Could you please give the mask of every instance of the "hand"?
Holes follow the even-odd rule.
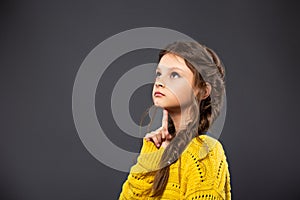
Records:
[[[156,130],[151,132],[151,133],[146,134],[146,135],[144,138],[149,141],[151,141],[158,147],[162,146],[160,147],[166,148],[167,146],[173,138],[174,136],[169,133],[168,130],[168,111],[164,109],[163,112],[162,126]]]

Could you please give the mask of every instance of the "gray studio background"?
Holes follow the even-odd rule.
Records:
[[[93,157],[86,149],[80,140],[75,128],[72,115],[72,88],[77,71],[87,54],[102,41],[113,35],[128,29],[149,26],[170,28],[184,33],[214,49],[221,56],[226,68],[227,98],[227,117],[221,138],[230,166],[233,199],[300,199],[299,129],[299,53],[299,7],[290,1],[244,1],[238,0],[182,1],[22,1],[6,1],[0,2],[0,45],[1,87],[0,190],[0,200],[77,200],[116,199],[128,174],[108,168]],[[128,53],[115,61],[106,72],[99,83],[96,96],[96,113],[107,116],[99,119],[108,137],[117,145],[127,150],[138,152],[141,142],[125,134],[114,123],[109,107],[111,91],[118,78],[132,67],[140,64],[157,61],[157,50],[146,49]],[[147,95],[151,89],[150,84],[142,87],[132,96],[129,107],[133,119],[138,123],[142,112],[151,102]]]

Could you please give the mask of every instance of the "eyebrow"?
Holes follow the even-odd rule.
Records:
[[[177,67],[172,67],[169,69],[173,70],[171,69],[176,69],[181,71],[185,71]],[[159,68],[158,66],[157,69],[161,70],[160,66]]]

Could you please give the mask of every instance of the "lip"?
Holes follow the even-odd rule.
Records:
[[[154,96],[158,97],[161,96],[166,96],[162,93],[157,91],[154,93]]]

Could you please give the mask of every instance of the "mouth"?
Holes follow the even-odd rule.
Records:
[[[162,93],[160,92],[159,92],[155,92],[154,95],[156,97],[166,96]]]

